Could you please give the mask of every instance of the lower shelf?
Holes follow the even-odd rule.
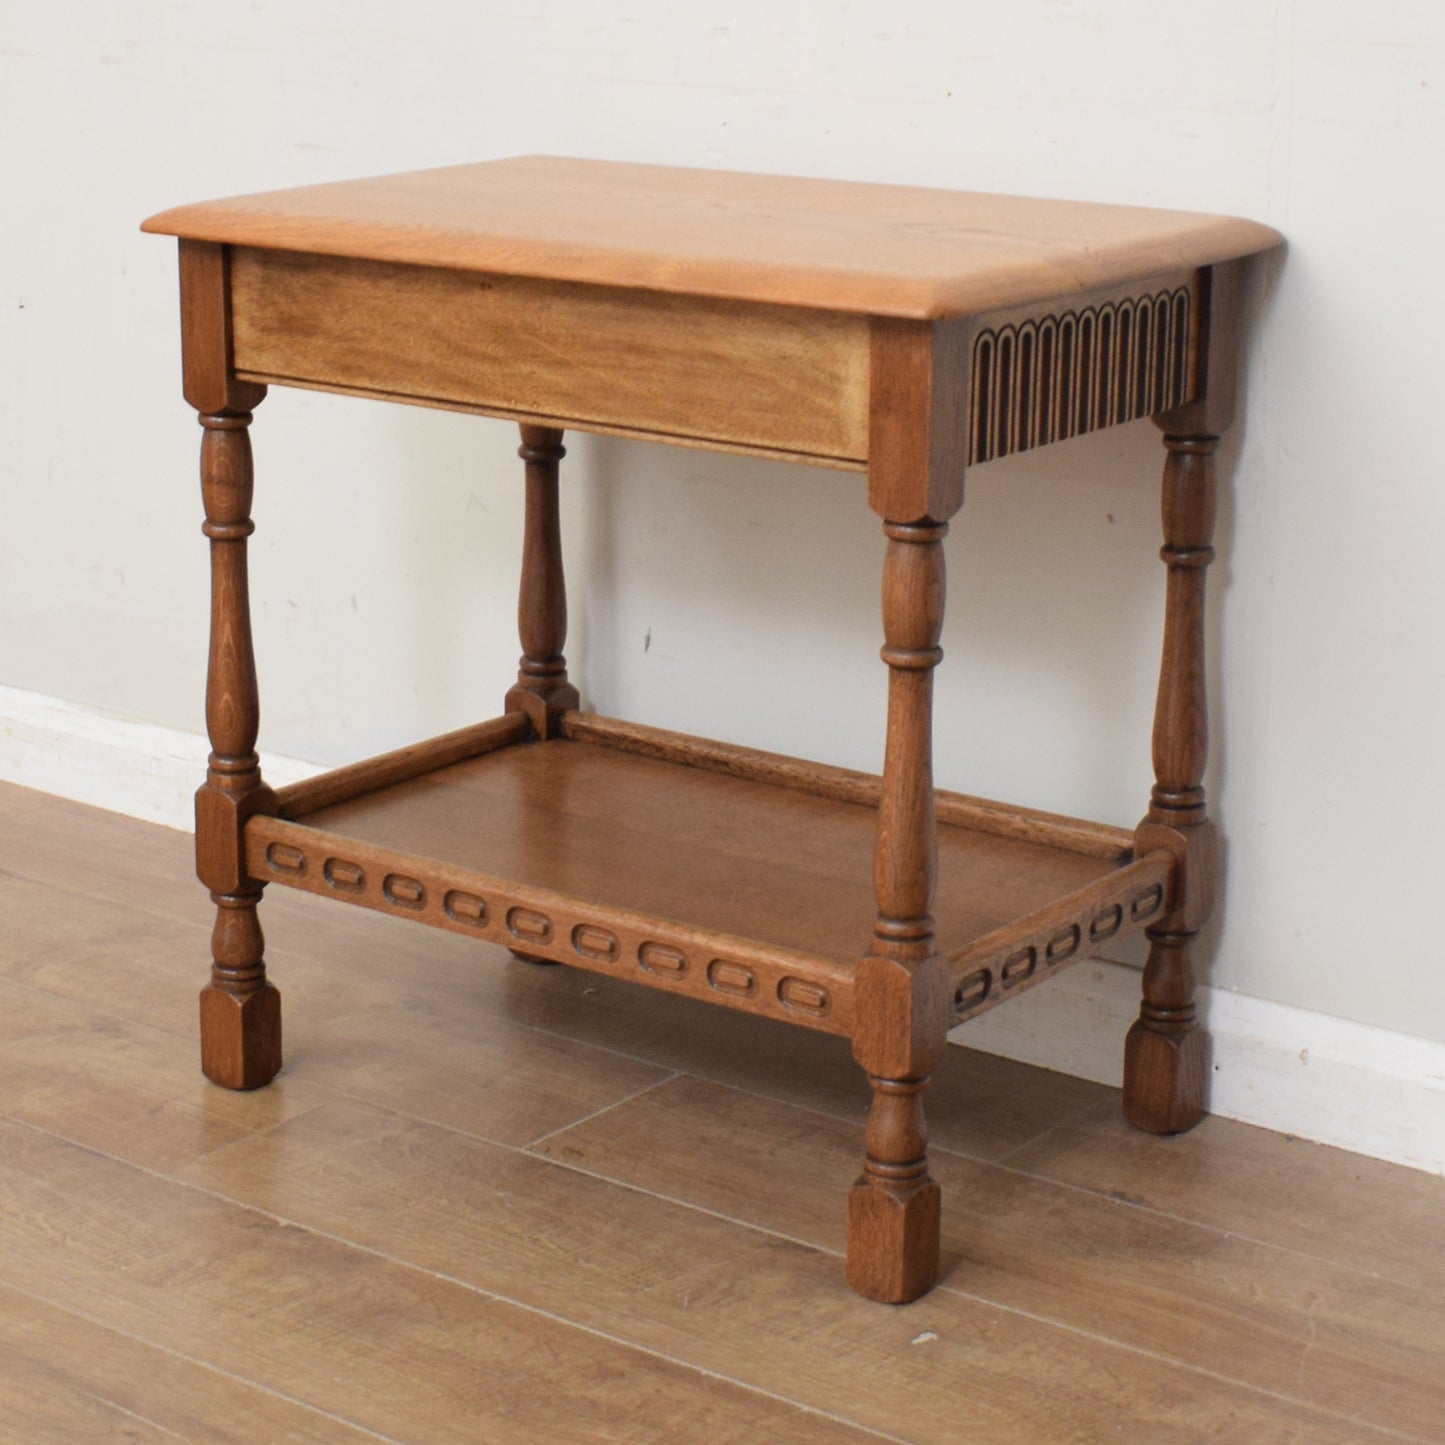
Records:
[[[852,963],[868,948],[874,913],[871,873],[876,811],[809,785],[832,771],[807,767],[805,781],[763,762],[748,777],[716,760],[745,754],[716,744],[709,755],[674,735],[616,724],[625,746],[591,734],[587,740],[516,741],[518,730],[498,730],[490,751],[377,787],[375,770],[362,795],[330,802],[339,789],[305,784],[323,805],[286,818],[252,817],[247,826],[247,868],[256,877],[495,941],[516,949],[831,1032],[852,1031]],[[940,821],[936,936],[953,969],[958,1017],[967,1017],[1156,916],[1165,905],[1169,864],[1162,854],[1134,861],[1125,850],[1080,850],[1064,820],[1052,831],[1033,814],[999,812],[997,825]]]

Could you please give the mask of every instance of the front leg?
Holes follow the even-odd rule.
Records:
[[[888,523],[883,598],[885,645],[882,654],[890,669],[887,743],[874,860],[877,915],[871,951],[858,965],[855,988],[857,1022],[853,1054],[869,1076],[873,1097],[865,1137],[866,1163],[848,1198],[847,1277],[855,1291],[879,1302],[905,1303],[926,1293],[936,1281],[939,1266],[940,1190],[928,1173],[922,1091],[944,1048],[949,1000],[947,974],[934,946],[931,908],[938,867],[931,755],[932,670],[939,660],[945,577],[942,541],[948,525],[927,520],[914,524]]]
[[[254,476],[248,435],[249,411],[203,414],[201,479],[206,518],[203,529],[211,545],[212,599],[206,714],[211,746],[207,778],[196,798],[197,871],[217,906],[211,980],[200,996],[202,1071],[216,1083],[231,1089],[252,1089],[270,1082],[281,1066],[280,993],[266,979],[261,928],[257,914],[262,886],[245,874],[243,845],[246,820],[255,813],[275,811],[275,796],[263,782],[255,746],[259,727],[259,704],[249,616],[246,543],[253,529],[250,512]]]

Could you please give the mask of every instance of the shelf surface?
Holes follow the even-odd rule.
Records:
[[[865,953],[873,927],[872,856],[877,813],[869,807],[586,743],[558,740],[517,744],[296,818],[296,822],[350,839],[464,869],[847,964]],[[939,825],[939,883],[934,913],[940,950],[951,952],[1118,869],[1112,860],[957,826]]]

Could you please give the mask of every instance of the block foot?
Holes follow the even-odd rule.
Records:
[[[266,983],[243,998],[210,984],[200,993],[201,1057],[203,1073],[214,1083],[232,1090],[249,1090],[264,1086],[274,1078],[282,1064],[280,993],[273,985]]]
[[[1125,1119],[1137,1128],[1160,1135],[1184,1132],[1194,1126],[1203,1115],[1208,1049],[1207,1035],[1196,1026],[1183,1032],[1159,1032],[1142,1019],[1132,1025],[1126,1038],[1122,1108]]]
[[[863,1175],[849,1193],[846,1276],[850,1287],[865,1298],[884,1303],[905,1304],[926,1294],[936,1282],[939,1270],[940,1188],[931,1178],[897,1191]]]

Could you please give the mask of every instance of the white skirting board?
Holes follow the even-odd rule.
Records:
[[[1445,1044],[1224,990],[1203,988],[1198,995],[1199,1012],[1209,1033],[1211,1058],[1207,1102],[1211,1113],[1435,1173],[1445,1175]],[[1120,1083],[1125,1032],[1139,1011],[1140,970],[1097,958],[1082,962],[1049,983],[954,1030],[954,1042],[1111,1085]]]
[[[1201,990],[1200,1002],[1212,1045],[1209,1109],[1216,1114],[1431,1172],[1445,1174],[1445,1045],[1223,990]],[[166,826],[190,830],[194,792],[209,750],[203,736],[152,724],[129,721],[34,693],[0,686],[0,779]],[[1095,958],[953,1032],[958,1043],[1099,1082],[1119,1083],[1124,1034],[1138,1010],[1139,973],[1127,965]],[[320,770],[313,764],[263,753],[266,776],[282,786]]]
[[[181,830],[193,829],[193,797],[206,769],[209,747],[205,736],[158,725],[123,719],[38,693],[0,686],[0,780]],[[265,777],[274,786],[282,786],[322,771],[318,766],[268,754],[264,760]]]

